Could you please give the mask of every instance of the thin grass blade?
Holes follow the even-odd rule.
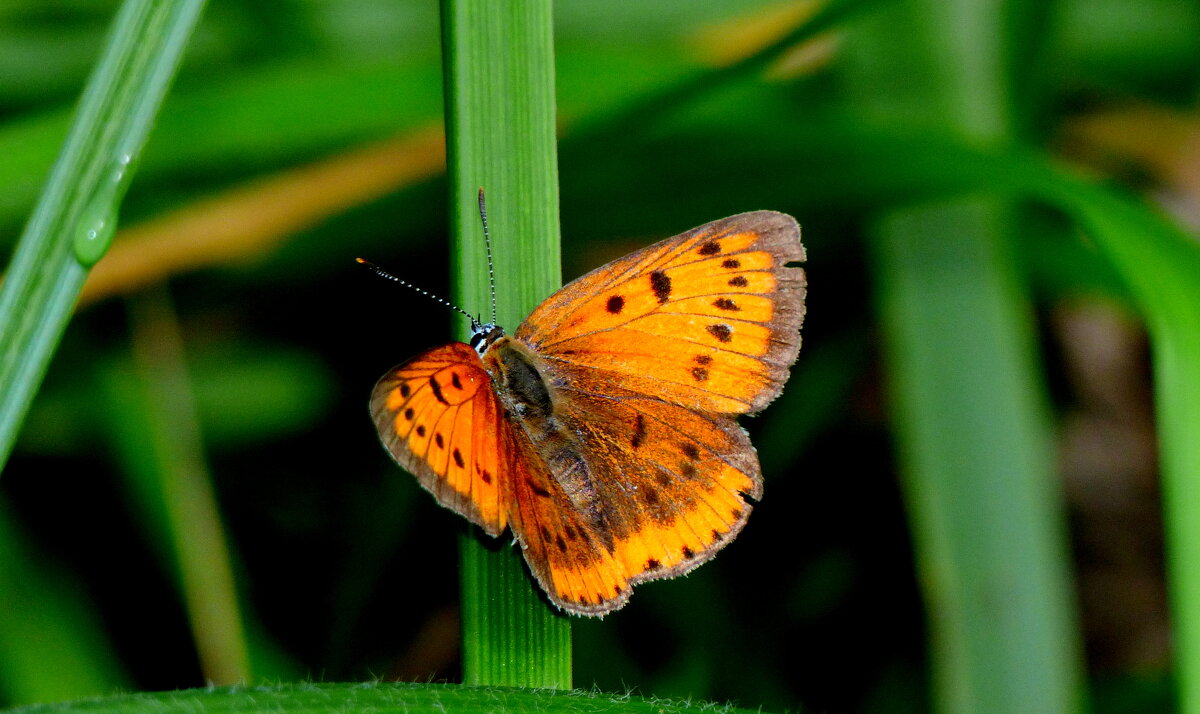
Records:
[[[19,243],[0,292],[0,469],[5,463],[25,415],[66,326],[88,270],[104,255],[115,230],[119,206],[133,174],[133,169],[192,30],[204,5],[203,0],[126,0],[115,20],[101,59],[84,92],[67,140]]]

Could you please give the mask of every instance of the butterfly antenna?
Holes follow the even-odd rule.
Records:
[[[484,193],[484,188],[480,187],[478,191],[478,197],[479,211],[481,219],[485,241],[488,263],[490,290],[491,290],[492,324],[496,324],[496,295],[492,252],[488,227]]]
[[[356,262],[365,267],[380,277],[393,281],[411,289],[427,297],[452,309],[465,316],[470,320],[473,329],[480,327],[480,321],[476,318],[452,303],[440,297],[414,285],[389,273],[373,263],[362,258],[355,258]]]

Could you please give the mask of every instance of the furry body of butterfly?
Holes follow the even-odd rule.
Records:
[[[531,570],[552,603],[576,615],[602,616],[623,606],[638,582],[679,576],[711,558],[742,529],[752,508],[745,498],[761,499],[762,483],[757,454],[735,417],[760,411],[778,395],[798,354],[806,284],[803,270],[787,264],[805,260],[799,227],[790,215],[759,210],[716,221],[634,252],[575,280],[546,299],[509,337],[493,325],[478,325],[472,344],[452,343],[425,352],[393,369],[376,383],[370,409],[385,448],[441,503],[497,536],[510,527]]]

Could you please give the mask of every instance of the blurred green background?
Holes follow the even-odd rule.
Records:
[[[1184,0],[1071,0],[981,3],[861,2],[829,31],[778,56],[759,72],[722,73],[803,23],[817,4],[752,0],[561,0],[555,4],[564,274],[568,279],[644,244],[733,213],[766,208],[793,213],[803,225],[810,288],[803,350],[784,395],[761,416],[744,420],[765,467],[765,498],[734,545],[685,579],[641,586],[627,608],[604,620],[574,623],[575,686],[805,711],[914,712],[952,708],[943,673],[978,655],[953,651],[955,618],[934,617],[974,575],[945,565],[997,561],[1009,575],[1012,603],[1034,603],[1038,618],[1010,631],[1015,642],[1049,643],[1051,691],[1099,712],[1171,711],[1175,705],[1149,347],[1119,266],[1063,209],[1023,200],[1023,184],[1089,176],[1148,215],[1188,227],[1200,220],[1200,125],[1194,107],[1200,72],[1200,6]],[[442,151],[438,7],[435,1],[210,0],[129,190],[114,248],[95,270],[0,480],[0,705],[115,692],[195,687],[251,670],[257,681],[458,680],[456,533],[466,527],[386,458],[365,403],[375,379],[404,358],[450,337],[451,314],[420,297],[373,278],[352,262],[361,255],[442,296],[451,293]],[[50,169],[117,2],[3,0],[0,10],[0,238],[9,252]]]

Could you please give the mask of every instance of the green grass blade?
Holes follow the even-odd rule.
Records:
[[[1157,419],[1159,433],[1166,527],[1166,543],[1177,678],[1180,690],[1180,711],[1190,714],[1200,713],[1200,516],[1200,351],[1200,296],[1200,288],[1193,279],[1190,289],[1179,293],[1181,300],[1174,309],[1157,315],[1151,330],[1154,343],[1154,371]],[[1190,267],[1200,272],[1200,256],[1195,256]]]
[[[129,301],[133,357],[128,365],[119,361],[107,370],[110,396],[106,424],[119,464],[141,508],[149,539],[163,551],[166,569],[174,575],[189,622],[204,679],[219,685],[252,682],[250,660],[225,528],[222,523],[205,458],[201,432],[185,358],[183,340],[165,288],[142,293]]]
[[[489,320],[490,296],[484,240],[480,228],[476,196],[480,186],[487,190],[489,229],[494,239],[498,322],[510,331],[547,295],[561,285],[551,3],[547,0],[507,0],[485,3],[463,0],[442,0],[447,150],[451,223],[456,261],[456,300],[463,307]],[[474,530],[462,539],[462,611],[464,680],[468,684],[569,687],[572,680],[569,620],[549,606],[527,573],[518,548],[486,546]]]
[[[1019,213],[1001,197],[987,197],[940,201],[893,211],[875,226],[874,267],[884,334],[894,428],[929,625],[934,701],[941,712],[1071,712],[1081,703],[1081,652],[1071,597],[1063,507],[1056,485],[1045,384],[1036,369],[1031,299],[1019,276],[1011,245]],[[1004,3],[910,0],[877,14],[854,35],[859,61],[853,75],[864,110],[896,121],[936,127],[991,142],[1008,137],[1013,119],[1005,78],[1006,48],[995,29]],[[956,61],[960,47],[971,47],[972,62]],[[890,62],[873,61],[884,55],[898,59]]]
[[[1077,646],[1069,598],[1064,541],[1040,381],[1033,367],[1032,326],[1002,234],[1004,217],[993,202],[984,200],[899,212],[881,223],[876,254],[877,281],[888,354],[893,415],[930,626],[936,695],[941,711],[1071,711],[1078,698]]]
[[[127,0],[116,18],[101,59],[84,92],[64,147],[22,236],[0,292],[0,450],[0,468],[6,461],[23,419],[67,323],[88,269],[103,255],[114,232],[119,204],[132,177],[133,169],[191,31],[203,6],[203,0]]]
[[[1176,672],[1180,697],[1180,711],[1189,714],[1200,712],[1200,247],[1195,240],[1148,209],[1097,186],[1081,182],[1045,182],[1047,194],[1078,218],[1123,277],[1144,317],[1151,340],[1153,356],[1155,398],[1166,531],[1167,576],[1170,592]]]
[[[720,712],[727,714],[754,711],[702,702],[697,703],[638,697],[621,694],[544,690],[535,691],[506,687],[469,687],[457,685],[364,683],[360,684],[293,684],[270,687],[232,687],[135,694],[53,705],[36,706],[9,710],[14,714],[89,712],[102,712],[114,714],[146,714],[168,711],[209,712],[289,712],[293,714],[360,711],[386,713],[431,713],[540,712],[544,714],[602,714],[608,712],[635,714],[686,714],[690,712]]]

